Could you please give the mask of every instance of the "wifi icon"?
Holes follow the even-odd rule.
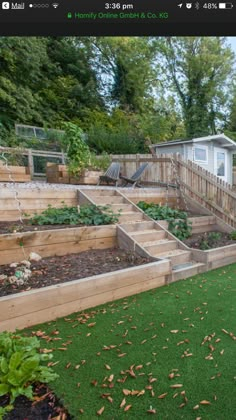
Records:
[[[52,4],[53,8],[57,9],[56,8],[60,5],[58,3],[54,3]]]

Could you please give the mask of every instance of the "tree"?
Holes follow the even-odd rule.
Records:
[[[220,37],[174,37],[166,38],[157,44],[158,46],[157,50],[164,58],[164,64],[167,77],[170,77],[171,84],[179,99],[182,110],[186,131],[187,137],[191,137],[216,133],[218,123],[223,120],[223,116],[227,103],[229,90],[229,82],[232,82],[233,72],[234,55],[224,38]]]

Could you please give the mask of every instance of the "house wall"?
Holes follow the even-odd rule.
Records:
[[[187,143],[180,145],[172,145],[161,147],[160,148],[156,147],[156,153],[158,154],[162,153],[165,154],[169,154],[180,153],[184,159],[194,161],[194,145],[193,143]],[[212,140],[211,142],[207,141],[205,142],[201,142],[195,143],[195,145],[200,145],[208,147],[208,162],[206,163],[196,161],[195,163],[214,174],[215,166],[214,151],[215,147],[220,148],[222,147]],[[222,148],[226,151],[227,167],[227,182],[232,184],[232,172],[233,168],[232,157],[232,152],[226,148]]]

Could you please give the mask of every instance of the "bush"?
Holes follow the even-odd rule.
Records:
[[[52,354],[43,354],[39,353],[40,341],[35,337],[24,337],[16,333],[4,332],[0,334],[0,396],[8,394],[10,398],[10,405],[1,409],[0,416],[11,409],[14,402],[17,396],[23,395],[30,399],[33,398],[32,384],[36,382],[49,382],[54,380],[59,376],[46,366],[42,366],[41,362],[47,361],[52,358]]]

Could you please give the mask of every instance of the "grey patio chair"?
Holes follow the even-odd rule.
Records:
[[[140,187],[139,182],[144,171],[147,167],[148,165],[147,161],[146,163],[143,163],[133,175],[129,178],[124,176],[120,176],[120,178],[124,181],[122,185],[123,186],[125,186],[129,184],[132,184],[134,189],[135,186]]]
[[[119,180],[120,170],[120,163],[116,162],[112,162],[111,164],[105,173],[99,177],[98,185],[102,182],[104,182],[108,184],[112,183],[116,185],[114,186],[117,186]]]

